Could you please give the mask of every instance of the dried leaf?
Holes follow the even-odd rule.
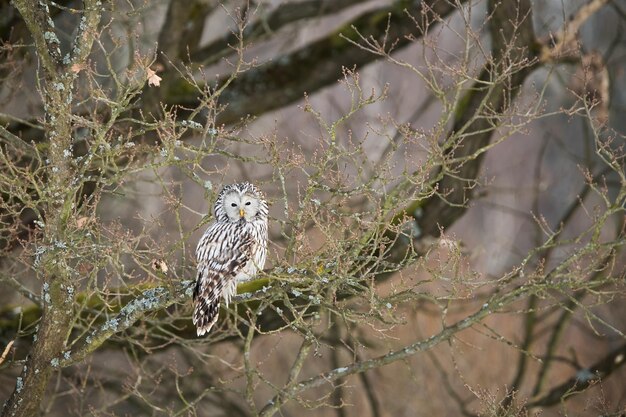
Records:
[[[77,219],[76,224],[79,229],[83,228],[89,221],[89,218],[87,217],[79,217],[81,218]]]
[[[148,80],[148,85],[151,86],[156,86],[156,87],[160,86],[160,81],[163,79],[157,75],[155,71],[149,68],[147,68]]]
[[[164,260],[160,259],[153,259],[151,262],[151,266],[153,270],[158,271],[160,271],[164,273],[167,273],[169,269],[167,265]]]
[[[71,66],[70,70],[74,73],[77,74],[86,67],[84,66],[86,65],[75,63]]]

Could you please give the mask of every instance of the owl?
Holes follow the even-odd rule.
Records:
[[[196,250],[197,264],[197,279],[193,294],[194,309],[193,322],[197,329],[197,335],[201,336],[208,332],[218,319],[220,301],[223,296],[226,306],[236,291],[237,283],[251,279],[263,268],[267,253],[268,229],[268,207],[261,192],[252,184],[244,182],[225,186],[220,193],[214,205],[214,220],[208,227],[199,242]]]

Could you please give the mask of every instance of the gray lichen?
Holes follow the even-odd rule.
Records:
[[[46,31],[44,34],[44,38],[47,42],[52,43],[60,44],[60,42],[58,38],[55,33],[50,31]]]
[[[16,387],[15,389],[17,393],[21,392],[21,391],[23,387],[23,381],[22,377],[17,377],[16,383]]]

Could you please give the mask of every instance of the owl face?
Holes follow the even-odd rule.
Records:
[[[214,213],[216,222],[238,222],[242,221],[249,222],[261,220],[267,221],[268,207],[262,193],[253,185],[247,182],[226,185],[219,194],[214,206]]]
[[[259,212],[261,203],[259,198],[254,194],[237,190],[233,190],[226,193],[222,202],[224,211],[229,221],[233,222],[237,222],[244,218],[247,221],[252,221]]]

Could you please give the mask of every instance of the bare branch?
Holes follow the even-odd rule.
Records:
[[[526,404],[526,408],[532,408],[550,406],[562,403],[566,399],[571,396],[578,394],[607,378],[622,366],[626,361],[626,343],[615,349],[586,369],[580,369],[573,378],[553,388],[545,395]]]

